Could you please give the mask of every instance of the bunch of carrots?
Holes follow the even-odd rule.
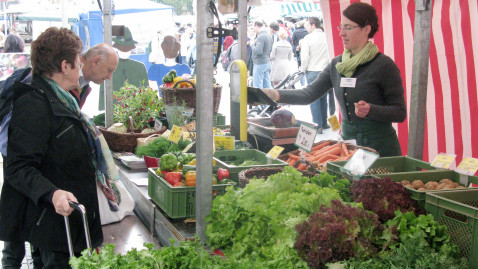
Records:
[[[320,170],[324,169],[327,162],[332,161],[342,161],[347,160],[354,154],[357,149],[350,151],[348,149],[346,143],[339,143],[331,144],[332,141],[326,141],[313,147],[310,153],[305,152],[305,159],[310,162],[318,166]],[[294,166],[298,164],[296,168],[299,170],[308,170],[308,165],[304,162],[301,161],[301,157],[297,155],[290,153],[288,155],[289,157],[286,161],[289,165]]]

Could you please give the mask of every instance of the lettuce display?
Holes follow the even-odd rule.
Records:
[[[319,212],[315,213],[302,223],[296,226],[298,234],[294,247],[298,252],[300,257],[304,259],[311,268],[319,268],[324,266],[330,262],[336,262],[348,259],[352,257],[363,258],[372,256],[382,249],[382,233],[384,229],[376,214],[366,211],[362,208],[356,205],[344,204],[339,200],[333,200],[330,207],[322,206]]]
[[[371,178],[352,182],[350,189],[352,196],[354,202],[361,202],[364,208],[377,214],[382,223],[394,218],[394,212],[398,210],[402,212],[412,211],[416,214],[421,214],[425,213],[423,209],[419,209],[417,201],[410,198],[410,195],[402,185],[393,181],[389,178]]]
[[[248,264],[255,268],[307,268],[306,262],[300,259],[296,251],[293,247],[297,234],[294,227],[318,210],[323,205],[329,206],[331,201],[340,198],[338,191],[334,189],[319,187],[292,167],[285,167],[283,172],[270,176],[268,180],[260,179],[251,179],[248,185],[243,189],[236,189],[229,187],[224,195],[216,198],[213,202],[213,207],[207,218],[208,225],[206,231],[209,246],[213,249],[220,248],[229,259],[235,260],[244,265]]]

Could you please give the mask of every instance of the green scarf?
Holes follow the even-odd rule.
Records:
[[[69,93],[65,91],[54,81],[43,76],[43,77],[49,84],[63,105],[74,114],[79,117],[88,135],[88,142],[93,152],[92,161],[96,171],[96,180],[98,185],[107,199],[111,211],[118,211],[118,207],[121,201],[120,193],[115,184],[115,181],[119,180],[119,174],[106,141],[96,126],[89,120],[88,116],[81,112],[77,102]]]
[[[353,55],[350,49],[346,49],[342,55],[342,62],[337,63],[336,66],[337,71],[346,77],[351,77],[355,71],[356,67],[360,65],[368,62],[372,60],[376,56],[379,51],[378,47],[374,44],[372,42],[368,41],[364,48],[356,55]]]

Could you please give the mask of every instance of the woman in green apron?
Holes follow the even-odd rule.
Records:
[[[350,5],[342,13],[341,23],[338,27],[345,49],[343,54],[333,59],[316,80],[305,88],[300,90],[285,90],[263,89],[266,94],[274,100],[281,103],[307,105],[328,93],[329,88],[333,88],[342,114],[342,136],[344,140],[355,139],[358,145],[370,147],[378,151],[381,156],[401,156],[401,151],[396,132],[392,126],[392,122],[403,122],[406,118],[406,107],[404,97],[404,91],[399,69],[391,58],[379,52],[377,46],[369,41],[379,29],[378,20],[375,8],[368,4],[359,2]]]

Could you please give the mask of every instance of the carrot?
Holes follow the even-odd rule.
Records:
[[[330,143],[330,141],[326,141],[324,142],[319,144],[312,147],[312,151],[316,151],[319,150],[324,147],[329,145]]]
[[[342,150],[340,153],[340,157],[342,157],[346,156],[345,152]]]
[[[332,145],[325,147],[318,151],[313,154],[315,156],[316,156],[323,153],[328,151],[334,148],[339,147],[341,146],[339,144],[335,144],[333,145]]]
[[[342,148],[345,154],[345,155],[349,155],[350,154],[348,150],[347,145],[344,143],[342,143]]]
[[[324,156],[319,159],[318,162],[321,163],[326,162],[324,161],[332,159],[334,160],[338,158],[339,158],[339,156],[332,154],[328,154]]]
[[[307,166],[306,164],[302,163],[301,163],[297,166],[297,170],[305,170]]]
[[[349,152],[350,153],[349,156],[350,158],[353,154],[354,156],[354,153],[359,149],[355,149]]]
[[[291,165],[289,166],[294,166],[295,164],[298,160],[294,159],[292,159],[292,160],[289,164]]]
[[[298,160],[300,159],[300,157],[296,155],[289,153],[288,156],[293,159]]]
[[[289,157],[286,161],[286,163],[290,163],[292,159],[292,158]]]
[[[339,153],[343,150],[342,149],[340,146],[340,145],[336,147],[335,147],[324,153],[324,154],[328,154],[337,155],[337,156],[341,154]]]

